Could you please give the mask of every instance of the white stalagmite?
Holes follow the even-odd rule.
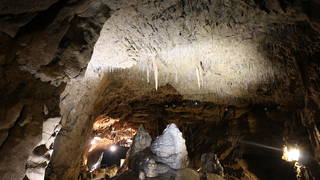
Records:
[[[185,139],[183,137],[182,133],[175,124],[169,124],[163,132],[162,135],[158,136],[156,140],[152,143],[151,147],[151,151],[156,155],[155,157],[155,161],[163,163],[169,166],[174,169],[182,169],[187,167],[188,165],[188,154],[185,143]]]

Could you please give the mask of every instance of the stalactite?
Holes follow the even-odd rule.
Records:
[[[200,62],[196,67],[196,71],[198,86],[200,90],[201,86],[202,88],[204,83],[203,76],[203,67],[202,69]]]
[[[201,87],[200,80],[200,76],[198,67],[196,67],[196,73],[199,90]]]
[[[175,69],[175,80],[177,84],[178,82],[178,72],[176,67]]]
[[[147,83],[150,83],[149,74],[149,68],[147,66]]]
[[[154,71],[155,85],[156,91],[158,88],[158,69],[157,65],[155,61],[156,61],[154,56],[152,59],[152,60]]]

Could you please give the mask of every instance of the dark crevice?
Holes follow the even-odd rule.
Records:
[[[18,117],[15,121],[12,127],[6,130],[8,132],[8,136],[6,138],[2,143],[0,146],[0,151],[2,147],[6,145],[8,141],[11,136],[10,137],[12,130],[13,132],[14,127],[15,129],[17,125],[18,127],[18,125],[25,117],[25,116],[27,109],[25,106],[23,106],[20,112]],[[1,156],[0,159],[1,161]]]
[[[26,34],[37,31],[37,30],[41,30],[45,28],[52,23],[61,9],[67,5],[68,0],[61,0],[54,4],[46,10],[43,11],[38,13],[34,19],[25,26],[21,28],[16,37],[18,37],[24,34]]]

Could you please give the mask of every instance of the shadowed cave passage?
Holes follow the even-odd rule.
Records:
[[[273,180],[290,179],[296,179],[296,173],[294,169],[293,163],[289,163],[281,159],[282,153],[280,152],[269,151],[258,149],[254,152],[243,154],[243,159],[247,162],[248,168],[249,172],[250,171],[258,177],[258,179],[264,180],[268,180],[273,179]]]
[[[127,147],[117,146],[115,147],[118,149],[114,150],[117,152],[115,153],[109,150],[105,151],[101,162],[101,166],[102,168],[106,167],[110,167],[114,165],[115,165],[120,167],[121,159],[125,159],[126,158],[126,154],[128,150],[128,148]]]
[[[119,145],[112,145],[112,147],[116,149],[110,151],[110,147],[106,149],[94,149],[89,153],[87,158],[88,160],[87,165],[89,170],[94,170],[94,167],[93,167],[97,162],[99,160],[95,159],[98,157],[99,159],[102,153],[102,158],[99,166],[101,166],[98,168],[111,168],[109,167],[115,166],[120,167],[121,159],[125,159],[126,158],[126,154],[128,150],[128,147],[124,147]],[[96,155],[98,154],[99,156]]]

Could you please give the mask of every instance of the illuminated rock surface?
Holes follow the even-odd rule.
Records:
[[[26,176],[42,177],[44,167],[49,163],[45,173],[47,178],[54,180],[78,179],[82,157],[90,142],[92,126],[96,118],[101,114],[119,121],[114,125],[124,127],[127,122],[137,129],[141,122],[153,138],[161,134],[167,124],[175,123],[184,135],[192,169],[200,168],[201,153],[215,152],[224,170],[225,177],[232,179],[295,179],[295,173],[277,153],[242,143],[243,139],[278,148],[286,144],[297,144],[311,155],[305,174],[311,179],[320,179],[320,138],[319,134],[320,80],[319,69],[320,35],[319,0],[223,0],[219,1],[209,0],[194,1],[190,0],[90,0],[41,0],[0,0],[0,179],[22,179]],[[61,131],[43,136],[43,127],[47,119],[61,117]],[[40,155],[53,148],[53,154]],[[273,167],[272,172],[267,171],[266,167]]]
[[[186,149],[185,141],[182,135],[182,134],[175,124],[171,124],[167,126],[167,127],[159,137],[152,143],[151,150],[156,156],[156,160],[169,166],[174,169],[182,169],[187,167],[188,165],[188,153]]]

